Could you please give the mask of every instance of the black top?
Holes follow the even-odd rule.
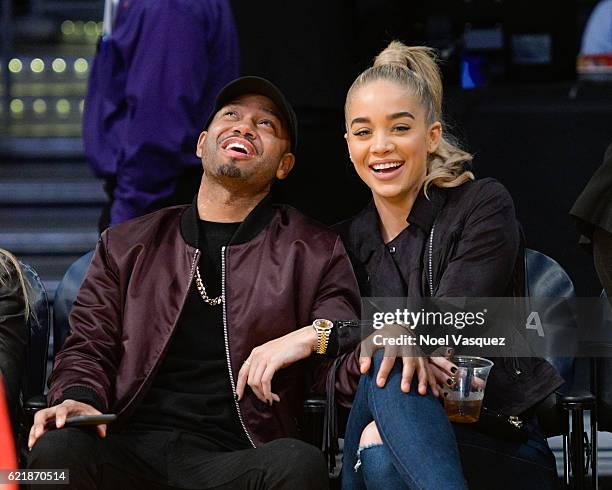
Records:
[[[428,269],[429,241],[433,229],[432,270],[433,297],[499,297],[524,295],[524,262],[520,231],[511,197],[503,186],[492,179],[482,179],[450,189],[430,187],[428,200],[422,191],[417,198],[407,219],[409,226],[390,242],[385,244],[380,233],[378,213],[373,203],[351,220],[336,227],[342,237],[355,270],[362,296],[367,297],[430,297]],[[512,415],[519,414],[532,407],[562,384],[563,380],[549,363],[539,358],[497,358],[488,380],[485,401],[489,408]]]
[[[239,421],[231,388],[226,357],[223,324],[222,305],[211,306],[203,301],[197,289],[194,278],[168,350],[161,364],[149,391],[132,418],[132,424],[149,428],[174,429],[197,433],[209,441],[211,450],[237,450],[251,447]],[[221,259],[222,247],[228,243],[241,223],[215,223],[199,220],[198,248],[202,251],[198,265],[207,294],[211,298],[219,296],[222,290]]]

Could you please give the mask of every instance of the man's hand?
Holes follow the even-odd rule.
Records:
[[[49,426],[54,422],[57,429],[63,428],[67,417],[72,416],[95,415],[101,415],[101,412],[89,405],[84,403],[69,399],[58,405],[38,411],[35,416],[33,425],[30,431],[28,442],[28,448],[31,449],[34,445],[37,439],[49,430]],[[101,425],[97,425],[96,429],[101,438],[106,436],[106,424]]]
[[[314,352],[317,336],[313,327],[310,325],[273,340],[255,348],[244,363],[239,372],[237,380],[236,393],[241,400],[247,383],[260,400],[271,405],[274,401],[279,402],[281,397],[271,391],[271,383],[275,372],[309,356]]]

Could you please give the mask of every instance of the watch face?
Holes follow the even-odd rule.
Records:
[[[329,320],[323,319],[318,319],[313,322],[315,329],[322,330],[329,330],[333,327],[333,323]]]

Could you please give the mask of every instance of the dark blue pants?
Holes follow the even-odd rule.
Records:
[[[469,489],[555,489],[558,484],[554,457],[537,423],[531,420],[527,425],[530,429],[529,440],[524,443],[508,442],[477,431],[468,424],[450,424],[440,401],[430,393],[423,396],[417,393],[417,384],[413,383],[410,393],[406,394],[400,391],[401,361],[397,362],[383,389],[377,387],[375,382],[382,355],[375,355],[373,366],[368,374],[362,376],[349,418],[346,432],[342,473],[342,489],[360,489],[393,488],[462,490]],[[359,449],[359,442],[363,429],[374,419],[384,444]]]

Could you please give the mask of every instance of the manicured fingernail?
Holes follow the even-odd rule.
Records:
[[[379,378],[377,382],[379,386],[380,386],[384,385],[385,381],[385,378]]]
[[[450,371],[451,371],[452,374],[455,374],[457,372],[457,368],[456,367],[452,367]]]
[[[449,377],[446,381],[446,382],[450,387],[453,383],[453,380],[450,378]]]

